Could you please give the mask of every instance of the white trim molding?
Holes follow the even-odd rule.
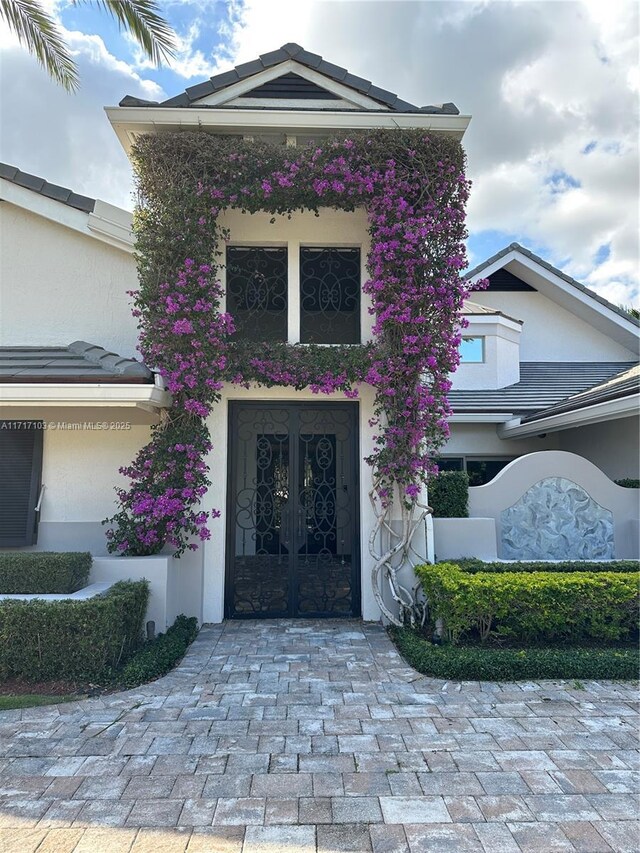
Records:
[[[171,395],[154,384],[97,383],[7,383],[0,385],[0,402],[1,406],[70,407],[136,407],[155,410],[169,407],[171,403]]]
[[[504,423],[497,428],[498,436],[503,439],[526,438],[550,432],[556,432],[572,428],[638,415],[640,399],[640,395],[637,394],[596,404],[568,412],[560,413],[523,424],[521,418],[516,418]]]
[[[63,226],[132,254],[134,247],[134,240],[132,232],[132,216],[130,212],[97,199],[93,212],[88,213],[42,195],[27,188],[15,184],[5,179],[0,179],[0,201],[14,205]]]
[[[301,132],[329,134],[334,131],[347,130],[363,130],[380,128],[397,129],[415,128],[450,134],[461,140],[472,116],[442,114],[383,112],[314,110],[300,111],[270,109],[266,110],[206,107],[105,107],[105,112],[128,156],[136,137],[140,134],[191,129],[222,134],[244,134],[249,135],[276,131],[293,135]]]

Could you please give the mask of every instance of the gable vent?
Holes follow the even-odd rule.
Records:
[[[286,99],[313,100],[340,100],[339,96],[294,73],[287,73],[256,88],[239,96],[241,98]]]
[[[533,287],[514,275],[506,269],[503,268],[498,270],[489,276],[489,287],[486,289],[491,292],[536,291]]]

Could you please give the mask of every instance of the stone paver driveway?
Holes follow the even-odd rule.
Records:
[[[637,806],[638,760],[633,686],[620,684],[509,684],[449,683],[421,677],[403,664],[380,626],[351,622],[233,622],[204,629],[176,673],[140,689],[98,700],[0,714],[0,850],[21,853],[137,852],[262,853],[480,851],[499,853],[570,851],[636,853],[638,846]]]

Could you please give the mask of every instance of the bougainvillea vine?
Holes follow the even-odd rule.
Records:
[[[140,198],[135,221],[140,289],[133,294],[140,332],[139,349],[146,363],[160,372],[173,399],[172,406],[132,465],[122,470],[131,484],[118,492],[119,511],[109,522],[109,550],[125,554],[153,553],[169,542],[177,554],[208,536],[207,515],[198,507],[208,485],[205,459],[212,446],[205,422],[225,383],[252,386],[282,385],[326,395],[337,391],[355,399],[363,383],[374,387],[375,401],[371,420],[375,449],[368,459],[372,472],[371,499],[379,519],[372,537],[387,535],[387,545],[372,544],[376,598],[390,617],[376,583],[382,572],[391,582],[392,594],[401,608],[409,608],[411,596],[397,584],[397,565],[408,558],[411,538],[425,511],[419,497],[433,467],[432,457],[447,438],[449,374],[458,366],[462,306],[470,287],[459,273],[466,265],[464,211],[469,189],[462,148],[454,138],[419,131],[381,130],[328,139],[320,145],[292,148],[201,133],[170,133],[139,138],[133,151]],[[374,320],[372,340],[356,346],[321,347],[231,340],[234,319],[220,310],[223,297],[220,281],[225,242],[232,237],[224,227],[224,212],[234,208],[247,212],[267,211],[275,216],[325,208],[367,211],[370,240],[365,291]],[[393,512],[401,517],[400,527],[390,522]]]

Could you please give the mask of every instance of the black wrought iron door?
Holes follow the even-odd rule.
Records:
[[[348,616],[360,615],[359,581],[357,404],[234,404],[230,405],[229,435],[230,439],[227,538],[226,615],[230,618]]]

